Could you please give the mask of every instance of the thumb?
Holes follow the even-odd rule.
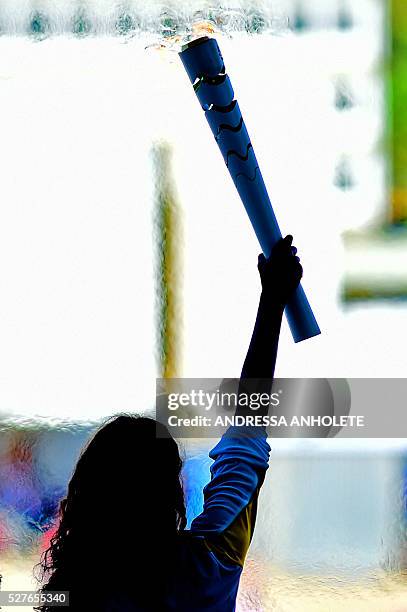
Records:
[[[259,253],[258,260],[258,264],[259,266],[264,264],[266,261],[266,259],[263,253],[261,253],[260,255]]]

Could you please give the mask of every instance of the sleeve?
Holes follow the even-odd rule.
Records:
[[[209,548],[218,556],[232,563],[242,566],[253,535],[257,509],[257,499],[268,465],[270,447],[267,442],[266,432],[264,428],[256,428],[230,427],[209,455],[214,461],[211,467],[211,479],[204,489],[204,511],[191,523],[191,533],[204,537]]]

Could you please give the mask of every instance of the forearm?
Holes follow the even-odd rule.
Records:
[[[273,297],[262,292],[260,299],[256,320],[252,336],[241,374],[241,379],[239,389],[239,394],[253,394],[264,393],[270,395],[276,362],[279,338],[284,308],[283,304],[273,299]],[[256,410],[256,415],[268,414],[268,406]],[[246,409],[239,406],[235,414],[251,413]]]
[[[264,255],[260,254],[258,260],[258,267],[261,279],[262,289],[256,320],[251,340],[242,371],[239,388],[239,401],[236,414],[252,414],[250,407],[245,410],[244,405],[245,396],[253,394],[270,394],[274,375],[282,318],[285,306],[289,298],[298,286],[302,275],[302,268],[299,257],[296,256],[297,250],[292,244],[293,237],[289,235],[274,245],[270,258],[266,259]],[[267,415],[269,404],[263,408],[256,410],[256,414]]]
[[[277,301],[273,300],[273,297],[262,292],[260,297],[258,310],[255,325],[247,354],[243,366],[241,374],[242,379],[258,378],[267,379],[272,379],[274,375],[282,318],[284,310],[284,305]]]

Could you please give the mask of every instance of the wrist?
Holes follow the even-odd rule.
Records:
[[[283,314],[286,304],[286,300],[276,292],[268,291],[263,289],[260,298],[260,302],[264,304],[267,308],[271,308],[277,312]]]

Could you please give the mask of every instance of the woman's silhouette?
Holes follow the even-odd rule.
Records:
[[[267,469],[269,449],[264,428],[258,428],[247,437],[239,436],[235,428],[229,429],[209,455],[214,461],[211,470],[211,480],[204,490],[204,509],[187,531],[181,475],[182,464],[177,444],[164,426],[149,418],[121,414],[109,420],[93,437],[82,452],[61,505],[59,525],[41,562],[43,591],[70,591],[70,610],[100,612],[135,612],[176,610],[182,612],[230,612],[234,610],[239,581],[245,557],[254,529],[258,493]],[[252,383],[259,390],[270,392],[284,306],[300,281],[303,272],[290,235],[276,245],[270,258],[258,257],[262,289],[256,322],[241,377],[245,385]],[[43,612],[54,609],[51,604],[37,608]]]

